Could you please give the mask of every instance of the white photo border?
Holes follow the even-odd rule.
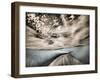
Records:
[[[82,9],[68,8],[63,8],[49,7],[33,6],[27,6],[23,5],[25,6],[21,5],[23,6],[19,6],[19,32],[20,30],[19,39],[19,61],[20,59],[19,64],[20,65],[19,68],[20,69],[19,72],[20,76],[22,74],[35,74],[50,73],[65,72],[85,71],[95,70],[95,23],[96,25],[95,20],[95,10]],[[89,15],[90,17],[90,24],[89,29],[90,27],[90,34],[89,32],[90,38],[90,46],[89,44],[90,50],[90,64],[80,65],[75,65],[61,66],[45,67],[29,67],[29,68],[25,66],[26,60],[25,61],[26,56],[25,58],[26,51],[25,53],[26,49],[25,44],[25,38],[26,40],[25,35],[26,28],[25,21],[25,16],[26,12],[42,13],[57,13],[62,14],[60,13],[69,14],[78,14]]]

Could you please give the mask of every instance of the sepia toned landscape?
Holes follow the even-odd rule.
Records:
[[[89,17],[88,15],[70,14],[58,14],[42,13],[38,13],[26,12],[26,65],[27,67],[42,66],[50,66],[67,65],[84,64],[89,64]]]

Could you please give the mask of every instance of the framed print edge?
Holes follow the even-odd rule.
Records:
[[[93,73],[97,73],[97,65],[98,67],[97,62],[97,55],[98,57],[97,52],[97,23],[98,25],[97,20],[97,7],[95,6],[87,6],[71,5],[66,5],[56,4],[36,3],[20,2],[13,2],[11,5],[11,76],[17,78],[29,77],[33,77],[48,76],[62,75],[66,75],[79,74]],[[19,39],[20,37],[19,38],[20,33],[20,25],[19,25],[20,23],[19,18],[20,20],[19,15],[20,12],[19,7],[23,5],[26,6],[39,6],[52,7],[65,8],[69,7],[67,8],[83,9],[87,9],[94,10],[95,12],[95,48],[96,46],[95,51],[95,70],[83,71],[79,71],[65,72],[61,72],[47,73],[31,74],[20,74],[20,66],[19,61],[20,63],[20,57],[19,59],[20,55],[20,47],[18,46],[20,46],[19,42],[20,44],[20,39]]]
[[[12,3],[11,6],[11,17],[12,15],[11,20],[11,24],[12,22],[11,26],[11,30],[12,28],[11,33],[11,54],[12,52],[11,57],[11,65],[12,63],[11,68],[11,74],[12,72],[11,76],[14,77],[16,77],[19,73],[19,18],[16,16],[14,15],[19,15],[16,13],[19,13],[18,5],[15,4],[17,3]]]

